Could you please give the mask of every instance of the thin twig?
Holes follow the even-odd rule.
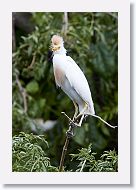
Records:
[[[30,69],[31,69],[35,63],[36,55],[37,54],[34,54],[32,60],[31,64],[27,67]]]
[[[66,133],[66,138],[62,153],[60,162],[59,171],[60,172],[64,171],[64,162],[67,150],[69,143],[70,137],[71,139],[74,135],[74,128],[79,126],[75,123],[79,118],[80,116],[79,114],[78,118],[77,116],[75,120],[70,120],[72,119],[68,117],[70,116],[67,116],[65,112],[60,112],[63,114],[69,119],[69,128]],[[95,115],[90,115],[99,119],[107,125],[113,128],[115,128],[118,126],[113,126],[108,123],[99,116]],[[83,164],[80,170],[80,172],[82,172],[86,162],[86,160],[84,160]]]
[[[92,116],[99,119],[108,126],[112,128],[115,128],[119,126],[114,126],[110,124],[100,117],[101,116],[95,115],[90,115]]]
[[[68,116],[65,112],[60,112],[63,114],[67,117],[72,124],[76,125],[73,120],[69,117]]]
[[[80,172],[82,172],[86,162],[86,159],[85,159],[80,170]]]
[[[24,105],[24,112],[26,113],[28,109],[27,103],[27,99],[25,98],[27,98],[27,94],[25,90],[22,86],[20,82],[17,74],[16,75],[16,82],[18,86],[20,92],[22,96]]]

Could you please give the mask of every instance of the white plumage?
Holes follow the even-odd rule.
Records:
[[[92,98],[90,89],[87,81],[85,76],[82,71],[76,63],[71,57],[66,55],[66,50],[64,47],[63,42],[64,44],[62,37],[58,36],[59,35],[54,35],[51,40],[52,41],[52,45],[51,45],[53,53],[53,67],[55,79],[56,84],[66,93],[73,102],[75,107],[75,113],[73,118],[73,122],[75,120],[81,116],[80,122],[79,122],[78,126],[81,126],[83,120],[85,115],[91,115],[99,119],[111,127],[113,127],[102,119],[102,118],[96,115],[95,116],[95,112]]]
[[[85,106],[85,102],[88,106],[88,107],[84,112],[84,114],[94,114],[94,108],[92,99],[91,94],[88,83],[83,73],[79,67],[71,57],[61,54],[55,54],[53,58],[53,62],[54,74],[56,76],[56,75],[55,71],[59,68],[60,69],[60,73],[59,74],[63,76],[61,79],[62,80],[57,80],[57,77],[55,77],[55,79],[56,83],[71,99],[73,101],[78,105],[80,114],[82,112]]]

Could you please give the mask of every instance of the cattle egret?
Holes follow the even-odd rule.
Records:
[[[111,127],[115,127],[113,126],[112,126],[106,122],[100,117],[96,115],[95,114],[94,106],[92,98],[90,89],[86,78],[84,74],[77,64],[76,63],[71,57],[66,55],[66,50],[64,47],[64,43],[63,38],[57,35],[54,35],[51,40],[51,48],[53,52],[53,67],[56,85],[60,87],[69,97],[72,100],[75,107],[75,112],[72,120],[64,113],[70,120],[71,122],[75,121],[79,118],[81,117],[79,123],[74,123],[75,125],[80,127],[84,118],[86,115],[90,115],[95,117],[98,118]]]

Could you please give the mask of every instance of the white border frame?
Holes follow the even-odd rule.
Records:
[[[0,98],[0,102],[1,106],[0,111],[1,122],[0,143],[1,147],[0,166],[0,176],[3,184],[9,184],[130,184],[130,30],[130,8],[129,1],[125,0],[94,0],[80,0],[76,1],[70,0],[64,2],[59,0],[55,1],[51,0],[50,1],[38,0],[37,1],[31,0],[22,0],[24,1],[13,0],[11,1],[5,0],[2,6],[1,4],[0,19],[1,26],[0,33],[0,84],[1,89]],[[63,11],[72,12],[118,12],[118,81],[118,85],[119,89],[118,96],[118,106],[119,110],[118,125],[118,131],[119,141],[118,145],[119,151],[119,172],[84,172],[80,173],[76,172],[67,172],[63,173],[57,172],[48,172],[50,173],[42,172],[33,172],[35,173],[27,172],[12,172],[12,102],[12,12],[65,12]]]

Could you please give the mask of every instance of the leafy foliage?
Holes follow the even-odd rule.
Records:
[[[117,171],[118,163],[118,157],[115,150],[111,151],[103,151],[105,152],[101,155],[100,159],[96,160],[95,155],[97,154],[92,152],[92,144],[91,144],[87,147],[89,148],[82,148],[79,152],[78,154],[71,154],[72,160],[75,159],[79,161],[81,161],[80,162],[77,167],[78,169],[75,170],[78,172],[86,171],[93,172],[115,172]]]
[[[17,136],[13,136],[13,146],[12,150],[13,156],[13,171],[20,172],[58,172],[58,167],[52,166],[50,162],[50,158],[46,156],[48,153],[47,149],[49,149],[48,144],[48,142],[46,141],[44,136],[40,135],[26,134],[22,132]],[[82,172],[86,171],[93,172],[115,172],[117,171],[118,163],[118,158],[115,150],[111,151],[104,151],[104,152],[98,160],[95,157],[96,153],[92,153],[92,144],[90,144],[87,148],[83,148],[79,150],[79,153],[75,154],[70,154],[71,158],[72,156],[71,163],[75,158],[79,163],[74,171],[78,172]],[[67,170],[69,171],[73,171],[73,169],[71,170]]]
[[[27,134],[33,133],[36,135],[42,134],[46,136],[50,149],[43,150],[48,153],[47,159],[48,158],[52,159],[50,160],[46,159],[45,153],[40,152],[43,159],[41,163],[45,162],[49,166],[51,161],[51,165],[58,166],[60,160],[61,152],[64,141],[66,131],[68,128],[68,121],[60,115],[63,110],[71,117],[74,115],[74,107],[71,101],[61,90],[57,89],[54,80],[52,65],[52,57],[49,49],[51,36],[54,34],[64,35],[62,30],[63,24],[63,17],[64,13],[32,13],[32,21],[35,26],[35,30],[30,34],[22,36],[17,36],[17,45],[16,50],[13,54],[13,83],[13,102],[12,106],[13,110],[12,114],[13,120],[13,139],[18,137],[21,131]],[[76,62],[84,72],[90,86],[96,112],[99,115],[105,120],[114,125],[117,125],[118,117],[118,65],[118,26],[117,13],[76,13],[72,12],[68,14],[68,25],[67,34],[64,38],[65,42],[65,47],[68,51],[67,52]],[[76,129],[72,144],[69,148],[69,153],[77,153],[77,149],[88,146],[88,144],[93,143],[92,151],[97,152],[96,158],[98,158],[104,150],[118,150],[118,131],[107,127],[95,118],[88,117],[81,128]],[[58,121],[48,131],[43,129],[39,120],[45,121]],[[20,169],[17,169],[17,162],[18,164],[17,158],[13,160],[13,170],[17,171],[22,170],[23,161],[21,159]],[[69,158],[66,161],[67,170],[70,170]],[[33,161],[31,159],[31,163],[35,163],[36,156]],[[42,170],[42,166],[36,166]],[[74,160],[73,164],[76,165],[76,161]],[[103,158],[105,163],[107,158]],[[19,153],[15,152],[14,156]],[[30,139],[27,135],[26,139]],[[34,170],[37,170],[35,165]],[[29,158],[32,152],[30,152]]]
[[[38,136],[31,134],[26,134],[22,132],[22,133],[19,134],[19,136],[14,136],[13,139],[13,147],[12,151],[13,155],[13,171],[17,171],[22,172],[26,171],[27,172],[33,172],[37,171],[38,172],[57,171],[57,168],[51,166],[50,164],[50,160],[46,155],[44,151],[40,145],[41,144],[47,148],[48,148],[48,144],[45,140],[43,136]]]

